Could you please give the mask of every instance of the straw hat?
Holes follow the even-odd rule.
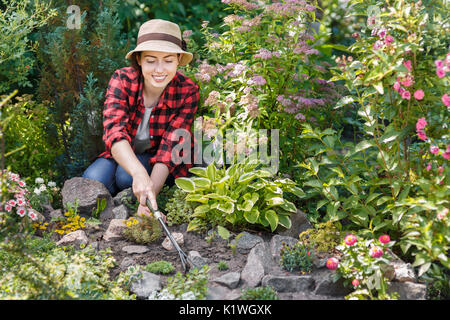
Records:
[[[180,29],[177,24],[161,19],[153,19],[142,24],[138,32],[137,45],[135,49],[127,53],[126,59],[131,59],[134,52],[150,51],[154,51],[176,53],[183,53],[179,66],[187,65],[193,58],[193,54],[189,52],[185,51],[185,44],[182,38]]]

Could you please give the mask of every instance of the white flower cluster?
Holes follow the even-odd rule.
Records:
[[[43,178],[38,177],[38,178],[35,179],[35,183],[41,185],[38,187],[34,188],[34,192],[36,195],[40,195],[43,192],[47,190],[47,186],[50,188],[56,187],[56,183],[52,181],[49,181],[46,186]]]

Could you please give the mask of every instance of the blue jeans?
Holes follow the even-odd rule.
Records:
[[[114,196],[121,191],[132,186],[132,177],[113,159],[97,158],[83,173],[82,177],[98,181],[104,184],[111,194],[113,196]],[[150,153],[136,154],[138,159],[143,165],[150,176],[152,168],[148,161],[152,155]],[[165,184],[169,186],[174,186],[174,178],[170,173]]]

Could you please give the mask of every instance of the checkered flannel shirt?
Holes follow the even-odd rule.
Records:
[[[169,172],[175,178],[187,176],[189,168],[193,166],[194,157],[193,153],[194,139],[191,127],[198,104],[199,96],[199,87],[192,80],[178,71],[174,77],[164,90],[158,103],[153,109],[149,122],[150,149],[146,150],[152,155],[149,161],[151,165],[158,163],[163,163],[169,168]],[[124,139],[128,141],[134,150],[133,142],[140,122],[145,112],[143,97],[143,89],[144,79],[142,73],[132,67],[126,67],[115,71],[108,84],[103,113],[103,139],[106,151],[97,157],[112,158],[111,148],[114,143]],[[175,129],[187,129],[191,137],[191,164],[182,163],[176,165],[172,160],[172,149],[179,143],[183,143],[183,137],[176,138],[173,134]],[[182,157],[183,151],[178,154]]]

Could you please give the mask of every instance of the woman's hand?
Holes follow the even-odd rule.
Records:
[[[139,202],[138,215],[141,214],[150,215],[152,214],[146,203],[146,200],[148,197],[155,211],[158,209],[156,198],[155,186],[153,182],[146,172],[142,172],[137,174],[133,176],[133,181],[132,186],[133,192]],[[166,218],[164,214],[161,213],[162,218],[166,223]]]

